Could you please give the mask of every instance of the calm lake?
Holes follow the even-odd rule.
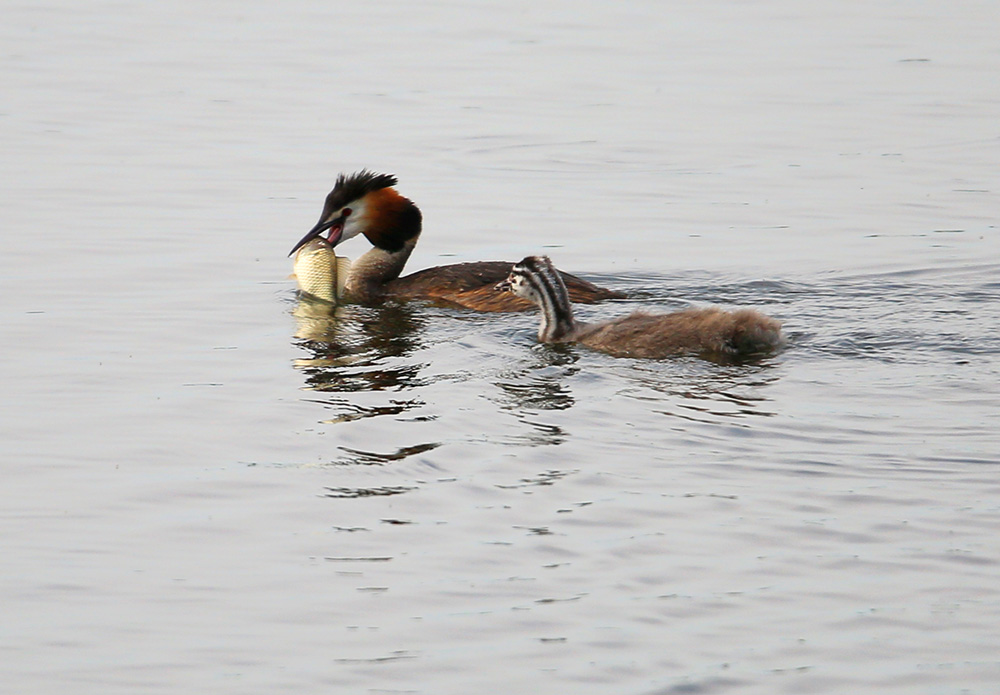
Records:
[[[605,2],[149,3],[7,3],[0,38],[2,164],[0,490],[0,680],[6,693],[384,693],[767,694],[987,695],[1000,691],[1000,19],[995,3],[684,0]],[[287,251],[315,222],[337,174],[367,168],[399,176],[398,190],[422,207],[425,232],[407,268],[546,253],[561,267],[628,296],[577,310],[583,320],[710,305],[754,307],[783,321],[790,344],[782,352],[751,364],[615,359],[582,347],[537,345],[535,314],[490,315],[411,302],[323,311],[298,301]],[[356,259],[370,247],[360,236],[337,250]]]

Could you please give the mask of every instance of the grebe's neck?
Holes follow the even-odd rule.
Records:
[[[383,188],[368,194],[363,198],[356,221],[358,227],[374,247],[359,258],[352,266],[346,289],[357,299],[363,302],[376,300],[385,293],[383,285],[399,277],[419,238],[422,226],[422,216],[417,206],[391,188]]]
[[[574,320],[572,308],[564,281],[548,257],[527,257],[515,266],[512,272],[512,277],[520,276],[519,288],[514,291],[529,299],[539,306],[541,313],[541,318],[538,335],[540,342],[556,342],[573,340],[580,325]]]
[[[393,251],[375,247],[364,254],[352,264],[346,287],[347,291],[356,299],[363,302],[375,300],[383,294],[385,284],[399,277],[419,238],[419,234],[403,242],[401,247]]]
[[[571,340],[577,329],[578,325],[574,318],[565,288],[562,288],[563,295],[541,295],[542,301],[540,305],[541,311],[541,318],[538,335],[541,342],[558,342]]]

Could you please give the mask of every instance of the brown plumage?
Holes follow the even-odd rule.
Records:
[[[660,315],[637,312],[625,317],[604,323],[582,326],[576,341],[593,348],[617,356],[656,358],[685,353],[732,355],[746,355],[768,351],[780,345],[780,323],[752,309],[729,311],[716,307],[701,309],[691,309]]]
[[[686,353],[714,356],[745,357],[772,351],[784,343],[779,322],[752,309],[728,311],[715,307],[703,309],[690,309],[667,314],[653,314],[638,312],[618,319],[592,324],[576,321],[565,288],[557,271],[547,257],[530,256],[513,266],[506,280],[496,288],[515,294],[539,306],[542,312],[538,338],[543,342],[576,342],[615,356],[646,358],[660,358]]]
[[[386,282],[380,289],[384,296],[399,297],[421,297],[483,311],[499,312],[531,310],[531,302],[511,294],[502,294],[495,291],[494,286],[506,277],[512,264],[505,261],[482,261],[434,267]],[[581,297],[578,301],[589,304],[600,299],[622,296],[592,284],[575,276],[564,273],[563,278],[571,297]]]
[[[530,309],[531,303],[511,294],[497,294],[492,287],[507,276],[512,263],[501,261],[472,262],[429,268],[404,277],[399,277],[421,234],[422,216],[416,205],[395,191],[396,177],[364,171],[348,176],[340,175],[327,199],[319,221],[295,247],[292,252],[329,229],[329,243],[333,246],[362,233],[374,246],[352,265],[346,288],[349,297],[360,302],[374,304],[389,298],[420,298],[482,311],[521,311]],[[563,273],[564,282],[573,301],[590,303],[623,295],[594,285],[570,274]]]

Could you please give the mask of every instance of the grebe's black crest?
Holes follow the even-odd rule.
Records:
[[[392,174],[380,174],[364,169],[359,172],[349,175],[339,174],[334,188],[326,198],[326,209],[335,210],[343,207],[349,203],[359,199],[370,193],[397,185],[397,178]]]

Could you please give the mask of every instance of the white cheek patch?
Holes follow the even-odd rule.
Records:
[[[347,206],[352,210],[351,215],[346,218],[344,225],[344,229],[341,237],[341,241],[353,238],[364,231],[367,222],[366,218],[368,210],[366,204],[360,201],[356,201],[355,203]]]

